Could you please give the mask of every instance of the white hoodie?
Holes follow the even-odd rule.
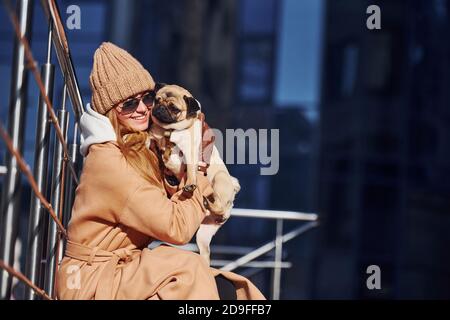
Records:
[[[86,106],[86,111],[82,115],[80,119],[80,127],[81,131],[80,140],[80,152],[85,158],[87,154],[90,145],[98,143],[102,143],[110,141],[117,141],[115,131],[109,119],[105,116],[98,113],[92,109],[89,103]]]

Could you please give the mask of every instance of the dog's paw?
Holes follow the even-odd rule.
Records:
[[[222,202],[219,196],[218,196],[215,191],[209,198],[208,196],[208,209],[211,213],[212,214],[218,216],[223,216],[226,210],[225,206]]]
[[[232,176],[230,176],[232,183],[234,189],[235,195],[240,191],[241,187],[238,179]]]

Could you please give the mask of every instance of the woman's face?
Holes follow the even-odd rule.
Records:
[[[139,104],[135,111],[131,113],[124,112],[124,104],[131,99],[128,99],[121,103],[115,108],[118,118],[119,122],[123,124],[123,125],[127,125],[136,131],[143,131],[148,129],[149,123],[149,119],[151,112],[152,105],[148,107],[143,101],[143,100],[139,98],[143,96],[143,94],[139,94],[131,98],[137,98],[139,99]]]

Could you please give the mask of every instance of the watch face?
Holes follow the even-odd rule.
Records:
[[[191,193],[196,189],[196,185],[192,184],[188,185],[187,185],[183,187],[183,190],[187,192]]]

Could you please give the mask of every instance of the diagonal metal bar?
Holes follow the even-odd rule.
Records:
[[[247,263],[257,258],[275,248],[276,242],[277,241],[273,240],[236,260],[228,264],[221,268],[221,270],[228,271],[232,271],[239,267],[243,266]],[[287,233],[282,236],[282,243],[289,241],[303,233],[319,225],[319,221],[312,221]]]
[[[0,268],[5,270],[7,272],[12,276],[17,278],[30,288],[33,290],[40,296],[47,300],[54,300],[49,296],[47,295],[45,291],[40,288],[36,286],[25,276],[21,273],[15,270],[15,269],[8,265],[3,262],[5,261],[0,260]]]
[[[10,138],[8,134],[4,128],[2,124],[0,124],[0,134],[5,142],[7,147],[12,155],[16,158],[18,163],[19,167],[24,174],[27,178],[30,183],[31,187],[35,193],[35,194],[41,201],[43,205],[48,211],[58,227],[60,232],[65,236],[67,236],[67,233],[65,229],[62,225],[54,211],[51,205],[45,198],[39,190],[35,180],[31,171],[29,167],[23,159],[19,152],[15,150],[13,146]]]
[[[39,89],[41,94],[45,101],[50,117],[51,122],[55,128],[57,137],[63,145],[64,157],[65,159],[69,159],[69,154],[66,142],[64,136],[60,127],[52,104],[46,92],[45,87],[37,67],[37,63],[34,58],[28,41],[22,34],[20,28],[19,22],[17,17],[12,8],[9,0],[3,0],[9,16],[13,25],[16,35],[24,47],[27,60],[29,67],[30,67]],[[71,161],[68,161],[69,167],[72,173],[72,177],[76,182],[76,184],[80,184],[75,170],[73,165]]]

